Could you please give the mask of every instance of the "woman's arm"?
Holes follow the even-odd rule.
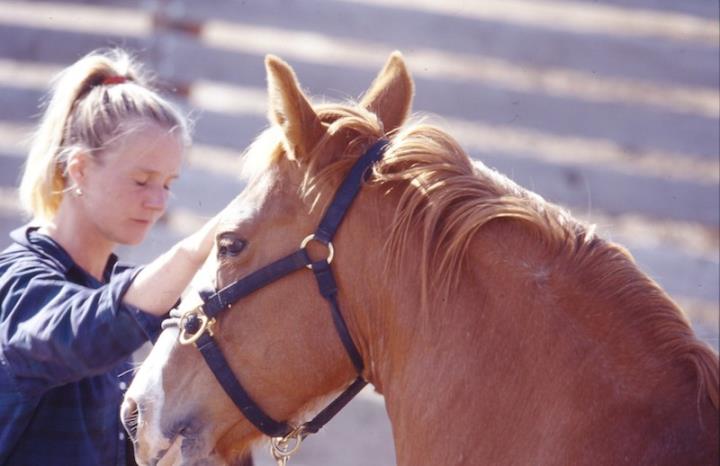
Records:
[[[169,310],[203,262],[212,247],[217,217],[205,224],[199,231],[180,242],[141,271],[131,268],[113,275],[107,283],[95,290],[69,280],[58,264],[27,255],[13,261],[9,257],[0,265],[0,362],[21,392],[29,396],[42,393],[50,387],[67,383],[106,371],[127,357],[160,329],[160,317]]]
[[[94,289],[72,282],[57,268],[57,264],[41,259],[26,256],[4,270],[0,277],[0,294],[3,298],[0,304],[0,363],[20,392],[32,397],[53,387],[105,372],[128,357],[145,342],[154,336],[150,332],[160,327],[160,319],[140,311],[123,303],[122,297],[132,281],[137,270],[129,269],[112,276],[108,283]]]
[[[143,268],[138,274],[124,295],[123,301],[148,313],[158,316],[165,314],[177,301],[207,257],[212,247],[220,213],[205,224],[202,228],[192,235],[179,242],[168,251]]]

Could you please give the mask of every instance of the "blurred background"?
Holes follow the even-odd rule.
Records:
[[[403,51],[416,82],[415,111],[427,115],[459,140],[474,159],[480,160],[584,219],[597,224],[601,234],[626,246],[640,265],[681,304],[701,338],[718,349],[720,180],[719,7],[717,0],[470,0],[176,0],[30,1],[0,0],[0,248],[10,243],[6,233],[23,223],[15,190],[28,145],[51,76],[95,47],[120,46],[134,51],[158,76],[158,84],[195,120],[195,143],[166,217],[141,247],[120,250],[121,258],[143,264],[226,205],[243,188],[237,174],[237,157],[266,124],[264,54],[278,54],[294,67],[304,88],[319,101],[359,98],[393,49]],[[381,398],[368,389],[320,433],[308,440],[290,465],[394,465],[391,434]],[[263,449],[256,455],[259,466],[274,464]]]

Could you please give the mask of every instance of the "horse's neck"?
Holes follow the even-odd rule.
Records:
[[[680,368],[662,367],[662,356],[656,357],[628,330],[622,328],[620,303],[616,310],[567,291],[575,278],[555,269],[527,235],[514,240],[500,227],[489,226],[472,245],[471,262],[459,288],[451,293],[447,301],[420,312],[416,274],[398,276],[383,316],[376,316],[368,341],[372,382],[384,393],[395,434],[399,462],[417,460],[417,445],[445,443],[453,448],[421,452],[428,462],[471,464],[471,456],[503,463],[503,448],[524,448],[532,456],[578,429],[585,429],[594,399],[599,401],[598,413],[609,416],[602,400],[617,397],[616,406],[657,393],[668,379],[679,375]],[[698,394],[687,390],[677,393],[679,402],[689,401],[681,398]],[[478,439],[492,436],[494,444],[478,444]],[[527,463],[538,462],[538,457],[527,457]],[[616,421],[621,432],[624,422],[618,417]],[[442,455],[428,460],[428,454]],[[637,359],[638,351],[647,354]]]

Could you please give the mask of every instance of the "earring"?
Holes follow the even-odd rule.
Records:
[[[80,187],[76,187],[73,192],[74,192],[75,196],[79,197],[83,195],[83,192],[81,188]]]

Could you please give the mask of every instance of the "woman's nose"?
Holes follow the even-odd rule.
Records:
[[[169,191],[163,188],[155,188],[149,190],[144,200],[144,207],[150,209],[155,210],[164,211],[167,205],[168,200],[169,196]]]

